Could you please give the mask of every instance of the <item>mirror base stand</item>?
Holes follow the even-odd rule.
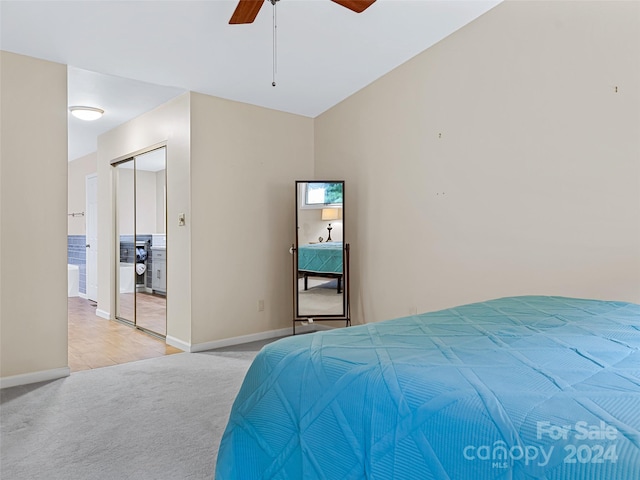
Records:
[[[312,325],[315,323],[313,318],[299,318],[293,320],[293,335],[296,335],[296,322],[300,322],[303,325],[307,325],[311,324]],[[351,326],[351,318],[322,318],[318,320],[322,322],[331,321],[345,321],[345,327]]]

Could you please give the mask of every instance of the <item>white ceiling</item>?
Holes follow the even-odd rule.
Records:
[[[97,136],[164,103],[186,91],[179,88],[168,87],[102,74],[73,67],[68,67],[68,105],[92,106],[103,109],[106,113],[99,120],[86,122],[69,115],[68,126],[68,157],[69,161],[74,160],[97,150]]]
[[[228,21],[236,5],[236,0],[95,1],[91,0],[49,1],[1,0],[0,5],[0,47],[4,50],[69,65],[69,105],[86,104],[102,108],[107,112],[103,118],[92,123],[78,124],[70,120],[70,160],[95,150],[95,136],[188,90],[311,117],[315,117],[497,5],[502,0],[378,0],[363,13],[357,14],[329,0],[282,0],[277,5],[277,86],[273,87],[273,7],[267,0],[253,25],[229,25]]]

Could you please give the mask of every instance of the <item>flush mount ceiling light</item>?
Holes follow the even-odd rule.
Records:
[[[73,106],[68,108],[72,115],[79,119],[87,121],[91,121],[95,120],[99,118],[104,114],[104,110],[98,108],[85,106]]]

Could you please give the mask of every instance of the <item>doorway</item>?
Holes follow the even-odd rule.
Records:
[[[166,226],[166,147],[160,147],[126,159],[113,164],[114,170],[115,187],[116,283],[116,319],[151,334],[165,338],[167,331],[166,323],[167,275],[166,263],[167,255]]]

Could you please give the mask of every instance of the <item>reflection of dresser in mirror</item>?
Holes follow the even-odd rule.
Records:
[[[294,286],[294,310],[293,331],[295,335],[296,322],[311,322],[315,320],[334,320],[345,321],[345,325],[350,325],[349,302],[349,245],[346,241],[344,226],[344,181],[317,181],[296,181],[296,243],[292,246]]]
[[[166,235],[153,235],[151,248],[152,254],[152,266],[153,270],[152,275],[152,288],[154,293],[166,295]]]

